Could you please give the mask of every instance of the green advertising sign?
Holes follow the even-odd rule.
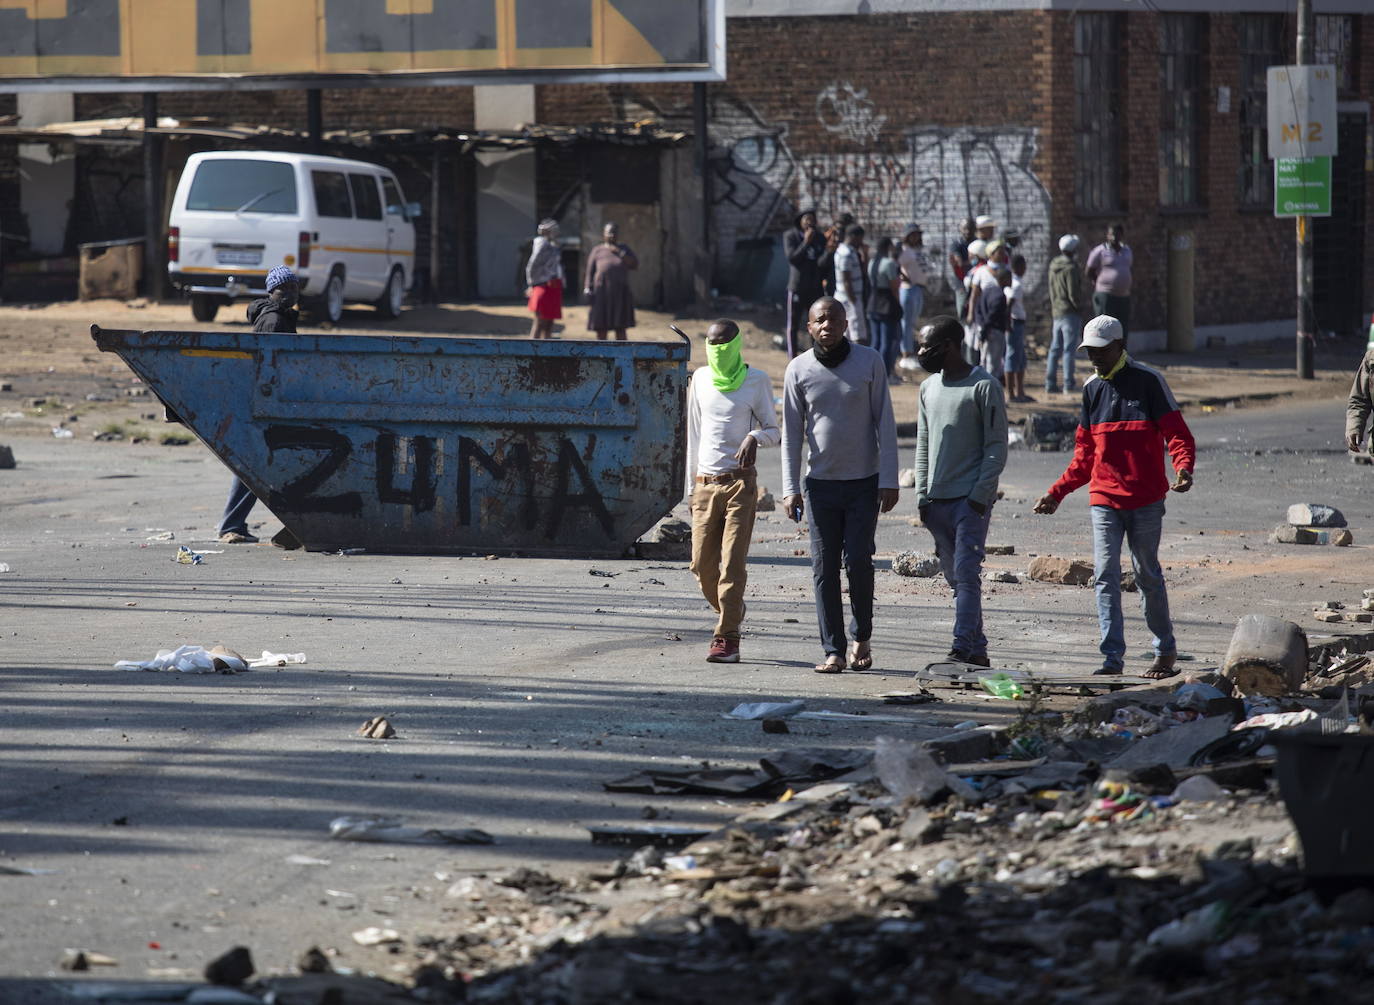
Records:
[[[1322,217],[1331,216],[1332,158],[1327,155],[1302,158],[1275,158],[1274,163],[1275,178],[1274,191],[1275,199],[1274,216],[1281,217],[1313,216]]]

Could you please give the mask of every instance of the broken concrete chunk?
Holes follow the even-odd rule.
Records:
[[[912,551],[904,551],[895,556],[892,560],[891,565],[892,571],[900,576],[923,578],[930,578],[940,574],[940,566],[937,558]]]
[[[655,542],[678,544],[686,543],[690,544],[691,538],[691,525],[682,519],[670,518],[662,521],[652,534],[652,538]]]
[[[1324,610],[1316,610],[1313,615],[1317,620],[1326,623],[1334,623],[1341,622],[1345,619],[1343,615],[1340,611]]]
[[[1342,602],[1334,600],[1328,600],[1317,604],[1315,609],[1320,610],[1343,610],[1345,605]]]
[[[385,739],[395,737],[397,733],[385,717],[378,716],[369,719],[358,729],[357,734],[365,737]]]
[[[1374,613],[1365,611],[1351,613],[1348,617],[1352,621],[1358,623],[1374,623]]]
[[[1084,586],[1093,581],[1094,573],[1092,564],[1079,560],[1074,560],[1049,556],[1038,556],[1031,561],[1028,568],[1028,576],[1035,581],[1065,585]]]
[[[1279,696],[1299,689],[1305,677],[1308,663],[1308,646],[1305,632],[1294,623],[1265,615],[1249,614],[1239,620],[1223,662],[1223,674],[1235,684],[1237,693]]]
[[[1339,510],[1329,505],[1313,503],[1297,503],[1289,506],[1287,512],[1287,520],[1290,525],[1301,527],[1313,527],[1342,528],[1347,526],[1347,521]]]
[[[916,471],[912,468],[904,468],[899,471],[898,478],[898,483],[900,488],[914,488],[916,484]]]
[[[1322,535],[1312,529],[1285,524],[1280,524],[1272,531],[1269,537],[1270,543],[1313,545],[1321,543]]]
[[[757,491],[756,504],[756,512],[774,512],[776,509],[776,501],[774,495],[770,492],[766,486],[759,486]]]
[[[1003,583],[1010,583],[1014,584],[1020,582],[1020,577],[1017,573],[1005,571],[989,572],[987,575],[988,580],[992,582]]]
[[[985,549],[986,555],[1005,556],[1015,555],[1015,545],[988,545]]]
[[[1333,531],[1330,535],[1330,544],[1339,547],[1348,547],[1353,545],[1353,535],[1351,531],[1343,528]]]

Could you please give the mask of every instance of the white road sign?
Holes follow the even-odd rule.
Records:
[[[1337,138],[1335,68],[1327,65],[1308,66],[1270,66],[1267,71],[1268,153],[1269,158],[1300,158],[1337,155]]]

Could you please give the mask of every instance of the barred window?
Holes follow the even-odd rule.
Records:
[[[1282,15],[1247,14],[1239,16],[1240,91],[1239,106],[1240,158],[1238,172],[1239,201],[1243,207],[1271,207],[1273,199],[1273,181],[1272,168],[1267,155],[1267,70],[1270,65],[1285,65],[1282,44]]]
[[[1075,194],[1077,209],[1088,214],[1112,212],[1121,208],[1121,133],[1118,116],[1121,98],[1120,55],[1120,17],[1112,13],[1079,13],[1074,16],[1075,158]]]
[[[1355,18],[1350,15],[1319,15],[1315,17],[1314,63],[1318,65],[1331,65],[1335,67],[1337,92],[1354,92],[1355,80],[1353,65]]]
[[[1161,205],[1167,207],[1193,207],[1201,203],[1202,56],[1205,34],[1205,15],[1187,14],[1166,14],[1160,16],[1160,118],[1159,141],[1159,195]]]

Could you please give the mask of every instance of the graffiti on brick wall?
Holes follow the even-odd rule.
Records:
[[[872,143],[877,139],[888,117],[877,113],[874,103],[868,97],[868,91],[856,89],[850,82],[833,82],[818,93],[816,101],[817,120],[828,131],[859,143]]]
[[[1031,169],[1036,144],[1034,128],[1007,126],[999,127],[918,127],[909,133],[914,196],[912,215],[925,226],[928,245],[939,248],[943,262],[945,246],[958,231],[959,223],[967,217],[987,214],[997,219],[1000,233],[1015,230],[1021,235],[1019,250],[1028,260],[1025,281],[1027,300],[1048,294],[1046,270],[1057,245],[1050,232],[1050,197]],[[951,280],[947,265],[941,271],[946,282]]]
[[[739,241],[761,237],[775,231],[774,220],[780,210],[789,210],[787,194],[793,186],[797,166],[787,143],[787,126],[767,123],[752,106],[727,95],[713,97],[709,122],[712,209],[718,250],[727,261]]]
[[[797,199],[799,205],[814,206],[825,223],[844,212],[852,213],[857,221],[875,236],[898,233],[911,216],[913,202],[912,172],[909,154],[904,153],[846,153],[802,156],[799,160]]]

